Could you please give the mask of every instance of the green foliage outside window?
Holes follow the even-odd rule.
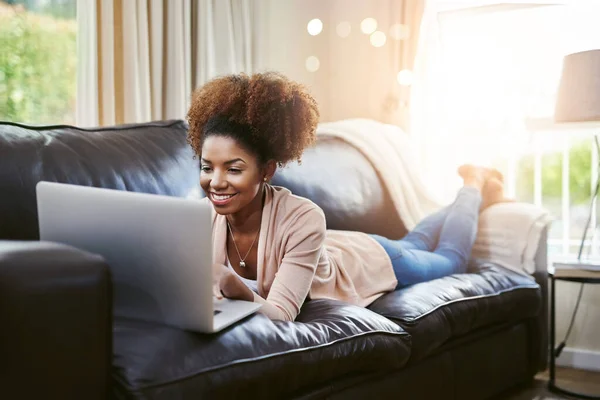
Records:
[[[77,26],[75,18],[67,19],[33,13],[21,6],[10,6],[0,1],[0,120],[38,124],[51,124],[74,123],[74,118],[76,87],[77,46],[76,41]]]
[[[573,145],[569,153],[569,191],[570,201],[572,205],[586,204],[590,201],[591,181],[591,157],[592,143],[588,141]],[[542,157],[542,196],[545,198],[560,198],[562,195],[562,166],[563,158],[561,152],[555,152],[546,154]],[[518,170],[519,177],[517,191],[520,197],[533,198],[534,178],[534,156],[530,155],[521,159],[519,163]]]

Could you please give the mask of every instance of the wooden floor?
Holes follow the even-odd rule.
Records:
[[[594,396],[600,397],[600,372],[595,372],[556,367],[556,385],[565,389]],[[495,400],[555,400],[572,399],[574,398],[550,392],[547,387],[548,379],[548,371],[537,375],[532,383],[526,387],[521,388],[494,399]]]

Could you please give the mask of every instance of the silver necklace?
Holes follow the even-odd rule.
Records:
[[[255,243],[257,238],[258,238],[260,231],[260,229],[258,230],[256,235],[249,249],[244,258],[242,258],[239,252],[233,233],[232,229],[228,221],[227,220],[227,225],[231,234],[232,239],[237,253],[240,260],[239,265],[241,268],[245,268],[246,266],[245,260],[248,256]]]

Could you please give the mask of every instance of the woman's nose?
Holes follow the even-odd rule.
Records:
[[[226,187],[227,186],[227,182],[224,176],[220,173],[214,172],[210,184],[211,187],[215,189],[222,189]]]

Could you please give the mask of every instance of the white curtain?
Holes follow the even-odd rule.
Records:
[[[425,182],[429,182],[432,188],[436,187],[438,174],[437,174],[439,159],[437,152],[441,151],[442,146],[437,146],[433,138],[440,137],[439,133],[442,129],[441,119],[435,117],[436,110],[440,110],[439,100],[435,92],[440,85],[440,69],[444,67],[440,62],[440,35],[437,17],[438,5],[435,0],[428,0],[425,4],[423,15],[420,27],[420,32],[413,72],[413,81],[411,95],[410,119],[411,123],[410,128],[411,137],[418,152],[417,158],[419,165],[419,169]],[[438,195],[443,196],[438,191]]]
[[[253,73],[258,43],[253,29],[257,18],[257,3],[250,0],[81,0],[78,8],[79,30],[79,60],[77,125],[82,126],[108,125],[185,117],[192,92],[195,88],[217,75],[242,72]]]
[[[408,29],[409,35],[401,41],[396,42],[394,58],[394,70],[400,73],[409,73],[413,80],[414,78],[415,65],[418,48],[423,23],[425,23],[423,17],[426,5],[426,0],[405,0],[401,2],[395,1],[392,2],[392,13],[396,13],[396,7],[400,7],[400,24]],[[411,130],[412,88],[412,82],[407,82],[400,84],[391,86],[397,91],[396,96],[397,100],[395,117],[389,120],[390,123],[395,123],[407,131]]]
[[[420,168],[426,180],[440,197],[450,201],[461,182],[455,170],[461,163],[474,163],[494,166],[504,170],[509,190],[515,178],[514,170],[504,165],[530,150],[530,137],[524,124],[524,118],[540,112],[534,108],[544,107],[544,115],[551,115],[553,80],[559,74],[561,65],[558,38],[565,35],[549,21],[561,21],[562,7],[548,7],[561,0],[548,0],[534,4],[516,1],[509,4],[495,0],[477,1],[430,0],[426,5],[416,60],[411,107],[411,134],[419,151]]]

